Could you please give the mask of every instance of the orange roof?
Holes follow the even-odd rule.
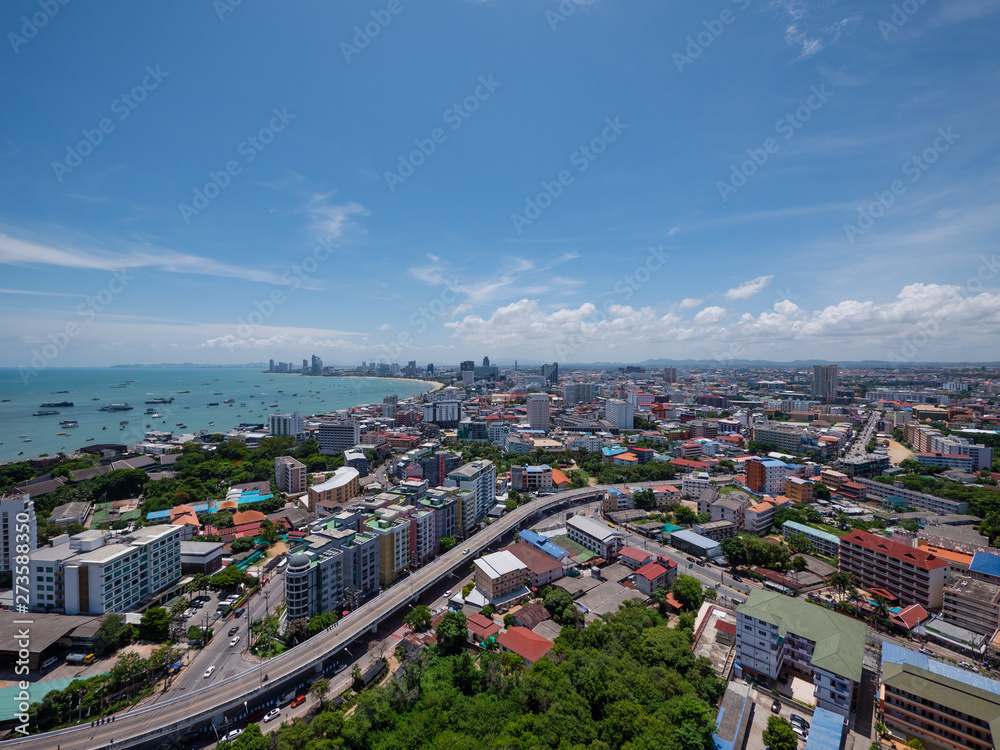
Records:
[[[262,522],[267,518],[261,511],[255,510],[248,510],[246,511],[238,511],[233,514],[233,521],[234,525],[238,525],[255,522]]]
[[[564,472],[558,469],[552,468],[552,480],[554,485],[559,485],[565,483],[569,483],[570,481]]]
[[[523,627],[515,626],[508,629],[497,636],[497,641],[499,645],[520,656],[529,662],[534,663],[544,656],[554,646],[554,642]]]
[[[872,551],[884,554],[888,557],[906,562],[925,571],[947,567],[949,563],[922,549],[910,547],[904,544],[892,541],[876,535],[855,529],[841,538],[841,544],[853,544]]]
[[[952,550],[929,544],[924,540],[918,540],[918,547],[935,556],[963,566],[967,568],[971,565],[973,556]]]

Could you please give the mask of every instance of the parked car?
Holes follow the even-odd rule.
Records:
[[[211,677],[214,672],[216,668],[215,666],[210,666],[205,672],[203,676],[204,678],[208,678]]]
[[[776,714],[780,713],[781,705],[780,701],[776,700],[772,702],[771,711]]]
[[[793,724],[792,727],[794,732],[803,740],[807,739],[808,735],[808,731],[803,727]]]
[[[225,741],[232,741],[239,737],[243,730],[241,729],[234,729],[227,734],[222,739]]]
[[[808,730],[810,726],[809,722],[799,715],[795,714],[791,714],[789,721],[794,725],[799,725]]]
[[[919,648],[920,653],[927,655],[934,655],[934,652],[928,648],[924,647]]]
[[[306,699],[306,695],[299,695],[292,701],[290,705],[292,708],[296,708],[304,703]]]
[[[263,721],[266,723],[278,718],[281,716],[281,711],[278,707],[269,712],[264,716]]]

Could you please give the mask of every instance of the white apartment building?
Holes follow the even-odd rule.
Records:
[[[461,403],[456,400],[443,400],[441,401],[436,401],[425,404],[423,408],[423,421],[435,423],[456,423],[460,421],[461,417]]]
[[[38,609],[57,609],[68,615],[132,611],[148,598],[178,580],[181,575],[180,546],[183,530],[180,526],[158,525],[139,529],[124,537],[105,536],[103,532],[93,530],[71,537],[58,537],[59,545],[39,550],[30,566],[35,581]]]
[[[297,494],[307,490],[307,466],[289,455],[275,458],[275,482],[279,491],[284,493]]]
[[[291,414],[272,413],[269,417],[269,426],[271,436],[289,436],[297,438],[301,436],[305,430],[305,422],[302,414],[297,411]]]
[[[589,517],[576,515],[569,518],[566,523],[569,538],[585,547],[606,560],[614,560],[623,545],[623,534],[609,526]]]
[[[592,383],[574,383],[570,384],[566,384],[563,389],[563,396],[566,404],[585,403],[592,403],[596,397],[596,385]]]
[[[610,399],[605,402],[605,418],[620,430],[630,430],[634,428],[634,405],[626,401],[614,399]]]
[[[488,424],[488,441],[493,445],[502,446],[510,433],[511,429],[510,423],[505,422],[501,422],[496,424]]]
[[[682,476],[681,491],[682,496],[686,499],[698,499],[704,490],[713,486],[710,480],[710,475],[706,472],[691,472]]]
[[[459,519],[462,534],[468,534],[475,525],[484,519],[489,511],[496,503],[496,470],[491,461],[483,459],[468,463],[449,473],[444,486],[459,488],[473,492],[472,503],[466,499],[461,505],[462,515]]]
[[[28,494],[16,494],[0,498],[0,571],[12,571],[19,552],[19,545],[25,553],[30,553],[37,548],[37,521],[33,502]]]
[[[532,393],[527,395],[527,410],[528,422],[531,429],[538,430],[548,431],[550,424],[550,403],[549,396],[543,393],[539,394]]]
[[[319,445],[319,454],[330,455],[342,452],[360,443],[360,425],[358,421],[351,419],[337,422],[324,422],[319,425],[316,434],[316,438]]]
[[[784,672],[811,677],[818,706],[843,716],[850,714],[862,676],[867,628],[864,623],[800,599],[789,597],[777,592],[753,589],[745,603],[737,607],[737,676],[746,678],[754,673],[774,681]]]

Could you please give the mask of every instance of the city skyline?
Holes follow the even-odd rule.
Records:
[[[714,8],[576,2],[570,15],[537,3],[452,1],[442,8],[332,7],[313,2],[292,8],[199,7],[158,10],[118,3],[108,10],[69,6],[31,34],[30,2],[4,15],[9,49],[0,155],[9,178],[0,188],[1,366],[24,367],[47,345],[46,367],[175,361],[232,364],[312,350],[325,361],[461,361],[463,352],[488,349],[499,360],[622,362],[652,359],[946,362],[986,360],[1000,338],[1000,266],[991,241],[1000,225],[995,178],[997,102],[993,92],[997,4],[973,1],[957,8],[920,6],[901,23],[883,3],[815,8],[790,0],[758,6],[739,0]],[[282,55],[259,55],[278,39]]]

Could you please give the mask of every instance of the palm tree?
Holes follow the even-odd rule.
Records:
[[[887,623],[889,619],[890,613],[888,602],[884,596],[877,594],[875,594],[873,598],[874,606],[872,612],[874,618],[883,624]]]

